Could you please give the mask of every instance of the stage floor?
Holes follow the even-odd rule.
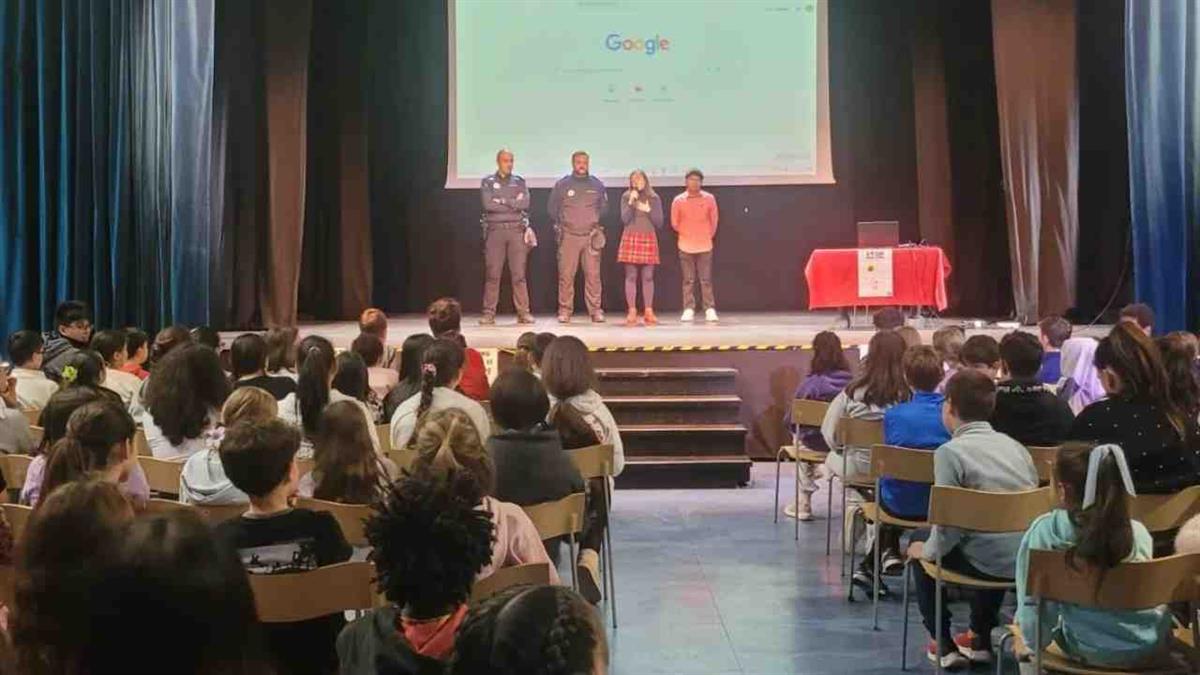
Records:
[[[517,325],[514,316],[499,316],[495,326],[478,326],[479,315],[464,316],[463,332],[471,346],[479,348],[512,348],[520,334],[531,331],[576,335],[593,348],[666,347],[683,347],[808,346],[819,331],[836,330],[846,346],[866,343],[875,331],[867,325],[848,329],[837,312],[722,312],[720,322],[712,325],[699,320],[693,324],[680,323],[675,312],[660,315],[660,325],[651,328],[623,326],[624,315],[613,312],[606,324],[592,324],[585,316],[576,318],[568,325],[559,324],[552,315],[538,316],[535,325]],[[988,326],[966,318],[919,319],[913,322],[927,344],[936,329],[944,325],[959,324],[966,326],[969,334],[984,333],[998,338],[1011,331],[1012,327]],[[348,347],[359,331],[356,322],[313,322],[300,325],[301,336],[315,333],[326,337],[339,347]],[[400,315],[389,319],[388,343],[398,346],[409,334],[429,332],[424,315]],[[1104,336],[1112,326],[1076,327],[1076,335]],[[237,336],[236,332],[222,334],[226,344]],[[1036,332],[1036,326],[1023,329]]]

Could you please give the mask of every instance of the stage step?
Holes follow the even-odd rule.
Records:
[[[617,483],[618,487],[661,488],[690,487],[737,487],[748,482],[750,461],[745,450],[746,428],[738,421],[743,400],[737,395],[737,369],[723,367],[649,367],[645,368],[602,368],[598,370],[599,389],[620,428],[627,464]]]
[[[682,459],[740,454],[744,452],[745,426],[734,424],[651,424],[619,425],[626,457],[677,457]]]
[[[599,393],[605,396],[699,395],[730,394],[736,392],[737,369],[729,368],[675,367],[671,368],[602,368],[597,370]]]
[[[646,456],[627,459],[624,470],[617,480],[617,487],[635,489],[660,488],[727,488],[744,486],[749,484],[751,461],[743,452],[732,455],[721,455],[705,457],[693,457],[681,462],[679,456]],[[615,508],[619,509],[619,496]]]
[[[742,401],[739,396],[722,394],[696,395],[607,396],[604,400],[620,425],[674,424],[737,424]]]

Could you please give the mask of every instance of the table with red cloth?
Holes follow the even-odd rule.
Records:
[[[805,267],[805,277],[808,284],[810,309],[860,306],[894,305],[935,307],[939,311],[945,310],[948,304],[945,280],[951,274],[951,267],[942,249],[934,246],[892,248],[893,295],[885,297],[863,297],[859,295],[858,270],[858,249],[818,249],[813,251]]]

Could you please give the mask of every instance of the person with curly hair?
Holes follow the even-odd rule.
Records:
[[[460,628],[449,670],[449,675],[605,675],[609,660],[606,635],[598,614],[578,593],[562,586],[518,586],[501,592],[475,607]]]
[[[164,459],[184,459],[200,451],[211,448],[220,441],[219,426],[220,410],[231,391],[231,385],[221,368],[218,354],[212,349],[196,344],[185,344],[171,350],[156,366],[151,377],[147,380],[145,395],[146,412],[141,416],[147,442],[154,457]]]
[[[389,602],[347,626],[336,640],[341,675],[373,675],[380,672],[425,675],[444,674],[443,664],[453,651],[455,635],[467,614],[467,602],[477,574],[491,561],[493,524],[487,513],[477,507],[484,495],[478,480],[467,470],[459,466],[439,475],[428,471],[405,476],[389,486],[384,499],[377,503],[365,526],[366,537],[373,548],[372,559],[377,569],[377,588]]]

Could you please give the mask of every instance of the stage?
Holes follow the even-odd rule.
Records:
[[[712,325],[701,321],[685,324],[678,321],[679,312],[661,309],[659,325],[654,327],[625,327],[624,313],[612,310],[605,324],[592,324],[585,315],[577,315],[569,325],[559,324],[553,315],[539,315],[534,325],[517,325],[514,315],[499,315],[495,326],[478,326],[479,315],[467,315],[463,321],[463,333],[472,347],[511,349],[520,334],[529,331],[575,335],[593,348],[626,349],[722,347],[735,349],[753,347],[808,347],[817,333],[826,330],[835,330],[847,347],[867,343],[874,332],[868,315],[859,314],[858,325],[848,330],[843,318],[836,312],[721,312],[721,322]],[[978,333],[989,334],[998,339],[1013,328],[991,325],[973,318],[946,318],[910,320],[928,344],[935,329],[945,325],[964,325],[970,335]],[[347,348],[359,331],[355,322],[311,322],[300,324],[301,336],[315,333],[327,337],[338,347]],[[424,315],[409,315],[390,317],[388,342],[398,347],[406,335],[429,332]],[[1088,328],[1076,327],[1076,335],[1104,336],[1112,326],[1098,325]],[[222,337],[227,344],[238,333],[226,332]],[[1036,325],[1022,329],[1036,333]],[[977,320],[982,327],[974,328]]]

